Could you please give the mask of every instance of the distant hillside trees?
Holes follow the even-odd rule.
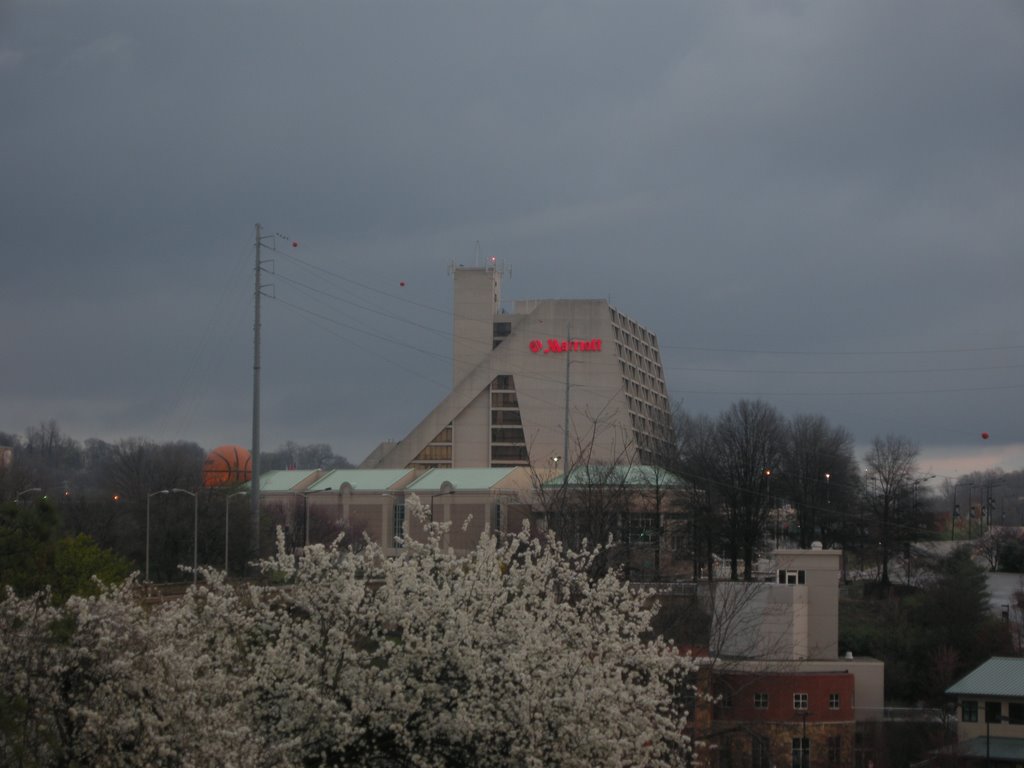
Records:
[[[945,688],[992,655],[1010,655],[1014,653],[1008,624],[990,610],[985,569],[974,562],[969,546],[962,546],[949,555],[932,561],[926,565],[919,587],[896,587],[886,592],[885,599],[844,600],[840,610],[840,645],[842,650],[883,659],[886,664],[886,701],[911,705],[923,701],[936,705],[943,703]]]

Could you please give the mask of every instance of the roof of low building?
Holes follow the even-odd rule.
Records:
[[[441,489],[445,484],[450,484],[453,489],[461,491],[476,490],[489,490],[512,474],[517,468],[438,468],[432,469],[408,485],[406,491],[413,492],[436,491]]]
[[[316,469],[298,469],[294,470],[273,470],[261,473],[259,487],[261,492],[281,492],[298,491],[300,487],[320,471]],[[245,489],[251,488],[248,482],[239,487]]]
[[[947,695],[961,696],[970,695],[1013,698],[1024,698],[1024,658],[993,657],[969,673],[946,690]]]
[[[308,491],[315,492],[329,490],[340,491],[346,483],[355,491],[385,491],[390,489],[414,471],[407,469],[340,469],[329,471],[309,486]]]

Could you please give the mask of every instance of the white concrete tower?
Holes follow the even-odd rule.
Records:
[[[501,272],[494,265],[483,267],[469,267],[459,266],[454,269],[453,360],[453,384],[458,384],[491,353],[494,339],[494,320],[500,309],[500,288]]]

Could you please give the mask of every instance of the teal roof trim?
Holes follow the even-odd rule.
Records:
[[[457,469],[435,468],[427,472],[407,487],[406,492],[420,492],[439,491],[443,485],[447,483],[457,490],[489,490],[513,473],[516,468],[477,468]]]
[[[271,470],[261,474],[259,486],[261,492],[283,492],[290,491],[320,471],[315,469],[306,469],[304,470]],[[248,482],[239,487],[245,490],[251,490],[251,483]]]
[[[408,469],[343,469],[330,471],[309,486],[309,491],[314,492],[323,491],[329,489],[339,492],[346,483],[351,486],[353,491],[387,491],[413,472]]]
[[[947,695],[956,696],[980,696],[1006,698],[1024,698],[1024,658],[993,657],[969,673],[946,690]]]

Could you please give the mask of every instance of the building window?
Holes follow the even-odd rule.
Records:
[[[1012,702],[1008,704],[1008,723],[1018,725],[1024,724],[1024,703],[1014,703]]]
[[[828,699],[828,708],[831,710],[838,710],[840,707],[840,694],[836,693],[830,693]]]
[[[767,709],[769,700],[767,691],[762,693],[754,693],[754,709]]]
[[[404,503],[395,503],[393,509],[393,526],[394,546],[399,547],[404,546],[401,540],[405,535],[405,507]]]
[[[500,503],[495,503],[494,508],[493,533],[499,533],[502,531],[502,511]]]
[[[492,427],[491,434],[491,439],[492,443],[510,443],[525,444],[525,435],[522,427]]]
[[[801,570],[796,571],[778,570],[778,584],[805,584],[805,571]]]
[[[770,768],[771,764],[770,745],[768,737],[757,735],[752,735],[751,762],[751,768]]]
[[[961,704],[961,720],[964,722],[978,722],[978,705],[977,701],[969,700],[964,700]]]
[[[628,517],[629,524],[628,539],[629,543],[650,543],[655,541],[657,537],[657,516],[652,514],[635,514]]]
[[[808,693],[793,693],[793,706],[795,710],[807,710],[808,706]]]
[[[500,462],[529,463],[529,458],[525,445],[491,445],[491,462]]]
[[[733,700],[732,691],[727,687],[723,686],[718,688],[718,702],[720,707],[725,708],[733,708]]]
[[[496,390],[515,391],[513,375],[497,375],[492,381],[491,389]]]
[[[491,422],[493,426],[516,425],[522,425],[521,413],[517,410],[512,411],[508,410],[495,410],[491,412]]]
[[[492,402],[492,407],[497,408],[518,408],[518,402],[516,393],[512,392],[492,392],[491,396]]]
[[[984,706],[985,718],[985,723],[1000,723],[1002,720],[1002,703],[998,701],[995,702],[987,701]]]
[[[831,766],[839,765],[841,760],[841,736],[829,736],[827,743],[827,754],[828,764]]]
[[[792,738],[792,768],[809,768],[810,764],[810,744],[808,738]]]

